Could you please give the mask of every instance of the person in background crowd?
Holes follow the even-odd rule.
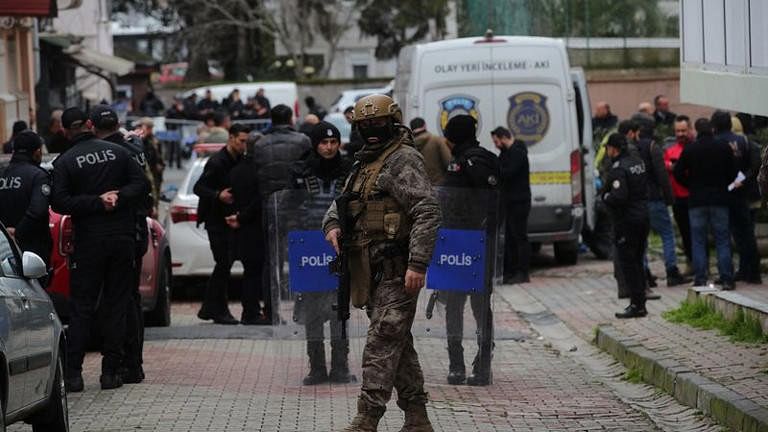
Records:
[[[201,117],[205,116],[206,114],[214,112],[218,110],[220,105],[213,97],[213,95],[210,89],[205,90],[205,96],[202,100],[197,103],[197,107],[198,115]]]
[[[182,99],[175,97],[171,106],[165,113],[165,117],[169,119],[187,119],[187,114],[185,109],[184,102]]]
[[[184,99],[184,111],[186,119],[195,120],[204,120],[203,116],[199,115],[197,107],[198,101],[198,95],[194,92]]]
[[[146,161],[154,180],[153,185],[153,196],[160,197],[160,190],[163,180],[163,174],[165,167],[165,162],[163,160],[159,142],[154,135],[154,122],[151,118],[143,117],[135,123],[140,129],[143,142]],[[155,207],[158,205],[156,201]]]
[[[260,197],[264,203],[274,192],[286,189],[292,189],[294,185],[293,167],[296,162],[311,153],[312,147],[309,137],[296,131],[293,127],[293,110],[286,105],[278,104],[273,108],[271,113],[272,125],[263,137],[255,143],[253,160],[255,164],[254,169],[257,174]],[[263,284],[264,288],[265,316],[272,322],[277,322],[278,317],[273,315],[272,300],[269,280],[265,280]],[[264,236],[263,250],[269,250],[268,237]]]
[[[676,118],[676,114],[669,110],[669,100],[666,96],[662,95],[657,95],[654,99],[654,107],[653,116],[654,120],[657,125],[662,124],[666,126],[671,126]]]
[[[255,143],[264,135],[253,130],[247,136],[245,154],[241,159],[232,169],[230,175],[233,200],[233,213],[225,218],[228,226],[235,231],[237,250],[237,255],[242,263],[244,271],[243,276],[241,300],[243,309],[240,322],[244,325],[267,325],[272,324],[262,311],[261,302],[264,298],[263,293],[264,289],[262,275],[264,268],[265,249],[261,247],[264,243],[264,231],[262,225],[262,200],[258,193],[258,183],[257,174],[254,168],[253,150]],[[246,129],[238,128],[238,135],[243,134]]]
[[[654,108],[652,103],[645,101],[643,102],[642,102],[638,105],[637,112],[643,113],[649,115],[649,116],[653,116],[654,112]]]
[[[58,214],[71,215],[75,234],[74,253],[69,257],[71,313],[67,343],[65,385],[68,392],[83,392],[82,366],[86,350],[93,335],[92,326],[98,304],[103,319],[98,332],[102,337],[102,359],[100,383],[102,390],[118,388],[123,385],[120,369],[122,365],[126,331],[126,316],[132,294],[135,271],[136,220],[137,210],[149,192],[143,172],[125,149],[118,145],[97,139],[93,133],[91,120],[78,108],[69,108],[62,113],[62,123],[73,146],[53,162],[53,181],[51,195],[51,208]],[[87,158],[96,154],[112,156]]]
[[[224,106],[227,110],[230,115],[233,119],[238,119],[242,117],[245,111],[245,106],[241,98],[239,89],[234,89],[224,101]]]
[[[531,205],[530,172],[527,147],[525,143],[514,139],[510,131],[503,127],[498,127],[491,132],[493,143],[500,152],[499,157],[501,188],[502,192],[501,199],[504,206],[506,226],[505,231],[504,282],[510,284],[529,283],[530,252],[530,246],[527,235],[528,227],[528,221]]]
[[[299,132],[309,137],[311,137],[313,131],[315,126],[321,122],[317,115],[313,114],[307,114],[304,118],[299,128]]]
[[[20,120],[13,123],[12,130],[12,134],[10,139],[3,146],[3,153],[10,154],[14,151],[12,145],[15,137],[24,130],[28,130],[29,128],[26,122]]]
[[[259,88],[256,93],[255,100],[258,104],[266,113],[260,113],[262,112],[256,113],[267,118],[269,118],[270,113],[271,109],[271,104],[269,100],[265,95],[265,91],[263,88]]]
[[[609,135],[606,153],[614,162],[606,178],[606,182],[600,194],[613,216],[614,237],[617,259],[614,264],[620,267],[629,292],[631,303],[624,311],[614,314],[618,319],[642,317],[648,315],[645,307],[647,283],[644,267],[644,257],[649,229],[649,213],[647,205],[648,188],[644,162],[639,158],[629,153],[627,149],[627,138],[618,133]]]
[[[711,123],[715,133],[714,140],[730,147],[734,155],[737,173],[745,178],[737,180],[735,175],[731,180],[729,208],[729,222],[734,244],[739,254],[739,268],[734,277],[734,281],[743,281],[757,284],[761,284],[760,262],[754,230],[754,222],[750,210],[748,184],[757,177],[756,164],[751,161],[755,156],[750,148],[750,144],[744,136],[734,134],[731,130],[733,125],[730,114],[725,111],[718,110],[712,114]]]
[[[493,318],[490,306],[491,284],[486,279],[483,292],[468,294],[461,292],[448,292],[440,294],[446,303],[446,329],[448,341],[449,365],[448,383],[454,385],[466,383],[473,386],[485,386],[491,384],[491,364],[493,344]],[[480,146],[476,138],[477,122],[471,115],[457,115],[449,120],[444,131],[444,136],[453,156],[444,184],[447,188],[463,188],[468,191],[474,190],[478,192],[497,189],[500,174],[498,158],[488,150]],[[473,316],[476,322],[478,351],[473,362],[473,372],[467,379],[462,346],[464,314],[467,297],[469,297]],[[484,219],[488,214],[483,202],[467,203],[468,208],[478,211],[477,219]],[[494,224],[490,229],[495,229],[497,221],[488,220],[487,224]],[[475,219],[468,209],[469,220]]]
[[[667,206],[672,205],[674,201],[672,188],[664,163],[664,152],[661,146],[653,138],[653,123],[649,120],[639,124],[639,139],[635,142],[645,166],[646,174],[646,183],[648,187],[647,204],[649,215],[650,227],[662,238],[663,252],[668,287],[681,285],[691,282],[680,274],[677,264],[676,245],[675,241],[674,230]]]
[[[207,130],[207,135],[203,142],[208,143],[224,143],[228,141],[230,135],[229,131],[232,125],[232,121],[230,115],[226,112],[222,110],[218,110],[213,113],[212,118],[212,126],[209,126]]]
[[[593,134],[596,141],[599,141],[611,131],[617,127],[618,121],[618,117],[611,112],[610,105],[604,101],[599,101],[596,105],[595,112],[592,121]]]
[[[36,253],[48,266],[50,259],[52,241],[49,226],[49,198],[51,191],[51,179],[47,172],[41,167],[43,139],[32,130],[25,130],[16,135],[14,142],[14,150],[9,165],[0,174],[0,220],[10,235],[14,237],[21,250]]]
[[[198,225],[205,224],[215,265],[207,285],[203,301],[197,315],[202,320],[211,320],[215,323],[229,325],[238,324],[238,320],[233,317],[229,309],[227,292],[233,263],[237,246],[235,233],[228,223],[225,217],[236,214],[231,173],[232,169],[239,163],[246,148],[248,130],[242,125],[236,124],[231,127],[227,145],[209,158],[200,178],[194,186],[193,191],[199,197],[198,212]]]
[[[165,107],[163,103],[156,95],[153,90],[149,90],[144,97],[140,103],[140,110],[144,116],[153,117],[161,115],[164,111]]]
[[[414,135],[414,146],[423,156],[428,176],[433,185],[438,185],[442,183],[445,177],[446,171],[451,159],[451,152],[447,145],[442,137],[434,135],[427,131],[426,123],[423,118],[418,117],[410,120],[410,127]]]
[[[305,103],[308,109],[310,114],[314,114],[322,121],[327,114],[327,110],[322,106],[318,103],[316,101],[313,96],[309,96],[305,98]]]
[[[43,135],[46,143],[46,148],[49,153],[63,153],[68,147],[68,142],[61,123],[61,118],[63,111],[59,109],[57,109],[51,112],[49,124],[47,129]]]
[[[674,144],[667,148],[664,155],[665,167],[669,175],[674,198],[673,208],[673,215],[681,237],[684,251],[687,261],[689,269],[685,273],[692,274],[692,255],[688,200],[689,196],[689,192],[686,187],[679,183],[673,175],[674,168],[686,146],[693,141],[694,137],[690,122],[690,117],[683,115],[679,115],[676,119],[674,125],[675,140]]]
[[[351,105],[344,110],[345,118],[351,126],[349,141],[343,148],[350,159],[354,159],[355,155],[364,145],[364,141],[354,121],[354,108]]]
[[[342,325],[348,325],[339,320],[333,306],[337,301],[337,291],[303,292],[298,298],[295,305],[295,316],[300,318],[305,327],[310,368],[309,374],[303,380],[303,385],[314,385],[329,381],[336,383],[348,383],[356,380],[355,376],[350,374],[348,363],[349,347],[349,338],[342,338]],[[297,162],[295,166],[295,187],[312,195],[327,198],[331,200],[340,195],[353,164],[343,157],[340,152],[340,131],[328,122],[318,122],[310,134],[313,150],[306,160]],[[331,366],[329,375],[326,365],[324,339],[324,325],[327,320],[330,324]]]
[[[714,140],[710,121],[703,118],[697,120],[695,124],[697,139],[693,142],[686,145],[673,170],[674,177],[682,185],[688,188],[689,196],[688,200],[694,273],[694,283],[697,287],[706,285],[708,278],[708,259],[707,246],[708,234],[711,228],[715,242],[719,280],[724,290],[731,290],[735,288],[731,251],[729,225],[729,203],[731,199],[728,189],[738,173],[734,152],[724,140]]]

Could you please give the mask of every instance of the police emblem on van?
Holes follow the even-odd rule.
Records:
[[[470,115],[478,122],[477,129],[480,130],[480,117],[478,109],[478,101],[474,97],[463,95],[453,95],[443,99],[439,102],[440,108],[438,115],[438,122],[441,131],[445,129],[449,120],[458,115]]]
[[[546,104],[546,96],[535,92],[522,92],[516,94],[509,98],[510,106],[507,119],[509,128],[512,132],[516,139],[520,139],[529,146],[533,145],[541,141],[547,133],[550,121],[549,113]]]

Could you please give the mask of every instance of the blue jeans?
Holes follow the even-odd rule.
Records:
[[[672,223],[667,206],[662,200],[652,200],[648,201],[649,215],[651,229],[657,233],[661,238],[663,246],[663,251],[665,267],[667,274],[678,271],[677,264],[676,249],[674,233]]]
[[[733,264],[731,260],[729,217],[729,208],[725,206],[691,207],[689,213],[691,232],[693,263],[695,274],[695,285],[704,285],[707,281],[708,262],[707,255],[707,241],[708,229],[712,229],[715,243],[719,276],[722,282],[733,282]]]

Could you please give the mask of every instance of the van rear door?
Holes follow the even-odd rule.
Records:
[[[594,178],[595,172],[592,128],[591,117],[591,109],[589,95],[587,89],[587,83],[585,74],[582,68],[572,68],[571,73],[575,94],[575,105],[576,109],[579,134],[579,142],[582,154],[583,164],[583,181],[585,213],[586,215],[585,221],[589,229],[594,229],[595,219],[594,209],[596,196]]]

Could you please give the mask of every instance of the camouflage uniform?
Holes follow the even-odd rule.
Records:
[[[414,147],[410,130],[400,126],[396,137],[389,143],[376,150],[363,149],[356,156],[359,161],[358,172],[364,171],[367,165],[393,146],[399,147],[385,157],[383,165],[376,178],[366,180],[375,182],[372,186],[373,195],[392,197],[405,216],[400,253],[392,254],[392,241],[374,241],[370,243],[369,256],[372,280],[367,306],[370,322],[363,357],[363,384],[358,406],[361,412],[367,412],[377,418],[382,416],[394,386],[398,393],[398,405],[406,411],[409,404],[424,406],[428,398],[423,387],[424,381],[417,354],[414,348],[411,330],[417,306],[417,297],[405,293],[404,278],[407,268],[420,273],[425,273],[435,245],[438,228],[441,222],[441,212],[426,171],[422,156]],[[322,222],[326,233],[340,226],[335,202],[330,207]],[[354,267],[350,269],[353,276],[356,271]]]

